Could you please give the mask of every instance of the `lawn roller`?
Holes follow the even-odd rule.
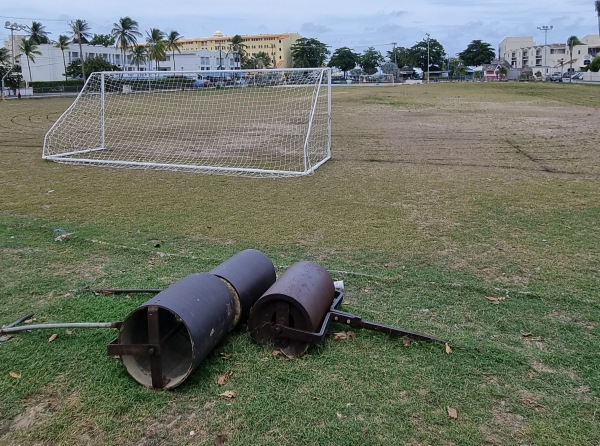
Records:
[[[158,389],[172,389],[184,382],[198,365],[239,321],[245,320],[254,302],[274,283],[276,278],[274,266],[267,256],[256,250],[246,250],[237,254],[209,272],[192,274],[181,279],[146,302],[127,316],[120,326],[118,338],[108,345],[108,354],[121,357],[122,362],[130,376],[142,385]]]
[[[324,339],[329,323],[334,322],[348,325],[354,328],[363,328],[398,336],[406,336],[410,338],[445,343],[449,341],[425,334],[362,320],[359,316],[338,310],[343,298],[343,291],[335,288],[333,280],[327,271],[314,262],[300,262],[291,266],[258,300],[252,307],[248,321],[248,328],[253,339],[259,343],[280,349],[286,356],[299,356],[306,352],[309,346],[320,342]]]

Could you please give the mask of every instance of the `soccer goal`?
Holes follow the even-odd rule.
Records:
[[[290,69],[175,72],[104,72],[91,74],[75,102],[62,114],[45,136],[42,158],[58,162],[217,173],[262,176],[293,176],[310,174],[331,157],[331,69],[314,69]]]

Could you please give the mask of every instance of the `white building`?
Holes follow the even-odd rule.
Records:
[[[499,52],[500,58],[504,59],[514,68],[520,69],[529,68],[535,73],[540,72],[544,77],[555,72],[568,72],[572,66],[573,71],[580,71],[593,60],[595,56],[600,55],[600,35],[589,35],[580,40],[582,44],[574,46],[572,56],[566,43],[536,44],[532,37],[507,37],[500,43]]]
[[[41,44],[36,49],[43,54],[34,56],[34,62],[28,61],[31,69],[31,79],[29,73],[27,57],[22,54],[18,55],[17,62],[22,66],[22,74],[25,81],[59,81],[64,80],[65,65],[80,59],[79,44],[71,44],[68,50],[64,51],[64,60],[62,51],[51,44]],[[238,53],[222,51],[197,50],[193,51],[175,52],[174,58],[171,53],[166,55],[165,59],[159,62],[159,70],[166,71],[180,70],[185,71],[215,71],[221,66],[224,70],[240,68]],[[120,48],[89,45],[85,44],[81,46],[85,58],[100,56],[112,64],[123,67],[122,54]],[[126,53],[124,71],[138,71],[138,66],[132,63],[131,56]],[[156,61],[153,60],[140,64],[139,71],[148,71],[156,68]]]

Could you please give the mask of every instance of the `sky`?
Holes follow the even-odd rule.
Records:
[[[547,43],[566,43],[569,36],[574,35],[580,38],[590,34],[598,34],[598,20],[593,0],[578,0],[551,2],[547,0],[505,0],[501,1],[433,0],[394,1],[390,0],[303,0],[299,1],[271,0],[204,2],[197,0],[103,0],[99,1],[47,0],[4,1],[0,8],[0,18],[2,26],[7,21],[31,26],[33,20],[41,22],[51,34],[50,39],[57,39],[59,34],[68,34],[68,23],[75,19],[84,19],[90,25],[92,33],[108,34],[119,17],[128,16],[137,21],[144,40],[148,29],[157,28],[167,33],[174,29],[186,38],[211,36],[217,29],[227,36],[240,35],[296,32],[304,37],[315,38],[327,45],[331,51],[345,46],[361,53],[371,46],[385,55],[391,50],[393,42],[402,47],[410,47],[426,38],[426,33],[441,43],[448,55],[452,57],[466,48],[472,40],[481,40],[490,44],[495,51],[505,37],[530,36],[539,44],[544,44],[544,32],[536,28],[544,25],[554,27],[547,34]],[[2,27],[0,31],[0,42],[10,36],[10,31]]]

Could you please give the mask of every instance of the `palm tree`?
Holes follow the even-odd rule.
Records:
[[[37,50],[37,45],[30,39],[26,39],[22,38],[22,43],[20,47],[20,51],[26,56],[28,65],[29,75],[29,80],[32,81],[32,78],[30,65],[30,61],[35,63],[35,55],[42,55],[42,52]]]
[[[159,71],[159,61],[163,59],[166,54],[164,37],[166,36],[163,32],[156,28],[152,28],[146,32],[147,36],[146,40],[148,44],[148,55],[150,60],[154,59],[156,62],[156,70]]]
[[[503,66],[499,66],[497,70],[499,76],[499,80],[505,80],[506,76],[508,72],[507,68]]]
[[[53,47],[60,49],[62,51],[64,68],[65,70],[64,77],[65,75],[65,82],[67,79],[66,69],[65,50],[69,50],[69,41],[68,36],[64,35],[59,35],[58,39],[59,40],[54,43]]]
[[[50,43],[48,36],[49,33],[45,31],[45,26],[43,26],[41,22],[32,21],[32,25],[28,28],[29,34],[29,38],[35,45],[46,44]]]
[[[577,45],[581,45],[581,43],[577,36],[571,35],[567,40],[567,45],[569,49],[570,56],[569,81],[570,82],[572,81],[571,77],[573,69],[573,47]]]
[[[232,52],[236,53],[238,61],[241,65],[241,61],[246,57],[246,52],[245,50],[246,46],[242,43],[244,42],[243,38],[239,35],[234,35],[231,39],[231,48]],[[239,64],[236,68],[240,68]]]
[[[137,70],[140,71],[140,64],[145,63],[148,59],[148,52],[146,47],[142,45],[137,45],[132,48],[130,52],[131,58],[133,63],[137,65]]]
[[[70,26],[73,39],[73,43],[74,42],[78,43],[82,70],[82,76],[85,83],[86,77],[82,45],[82,40],[86,42],[91,36],[90,31],[90,27],[85,20],[79,19],[74,20],[76,21],[71,21]]]
[[[120,21],[113,24],[112,35],[116,40],[116,45],[121,47],[123,58],[123,70],[125,70],[125,63],[126,59],[125,56],[127,47],[137,45],[137,38],[143,36],[138,30],[138,22],[128,17],[123,17],[118,20]]]
[[[595,0],[594,5],[595,3],[595,9],[597,14],[598,20],[599,36],[600,34],[600,0]]]
[[[175,51],[180,53],[181,51],[180,49],[181,43],[177,41],[183,37],[176,31],[172,31],[166,36],[165,47],[165,51],[172,51],[173,67],[173,71],[177,70],[176,69],[175,64]]]

